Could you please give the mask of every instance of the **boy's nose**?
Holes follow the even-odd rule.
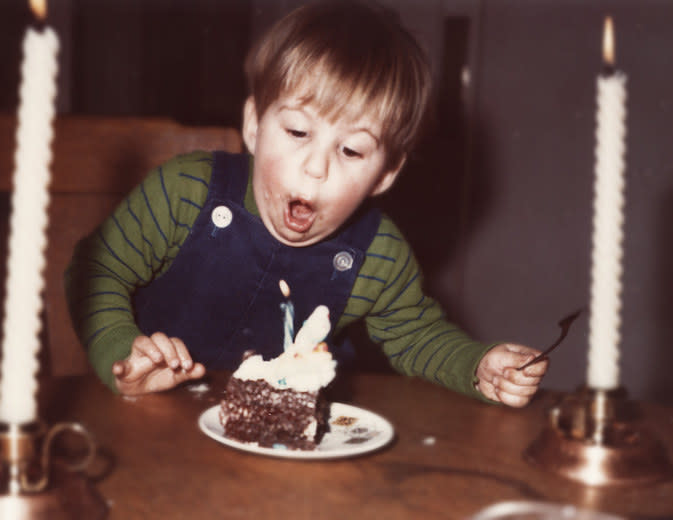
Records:
[[[304,168],[306,174],[318,180],[323,180],[327,178],[329,167],[329,156],[328,152],[318,147],[316,147],[308,151],[305,159]]]

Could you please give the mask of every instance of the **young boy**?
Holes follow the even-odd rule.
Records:
[[[424,53],[393,15],[375,6],[353,2],[315,2],[296,10],[275,25],[247,57],[246,70],[251,92],[244,106],[243,139],[251,155],[197,152],[178,157],[155,169],[93,234],[78,244],[66,280],[73,321],[97,374],[113,389],[126,395],[160,391],[203,376],[207,368],[235,369],[245,350],[253,349],[269,358],[281,353],[283,342],[280,279],[288,281],[295,310],[295,331],[318,303],[328,305],[333,329],[337,334],[357,319],[364,319],[371,338],[382,346],[393,367],[405,374],[417,375],[472,396],[523,407],[534,394],[547,367],[546,360],[519,371],[515,370],[539,352],[514,344],[482,345],[445,320],[436,302],[423,294],[419,269],[407,243],[390,219],[362,203],[392,187],[416,139],[429,96],[430,74]],[[338,343],[333,336],[329,340],[338,357]]]

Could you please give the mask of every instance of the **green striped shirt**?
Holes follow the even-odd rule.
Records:
[[[89,360],[101,379],[113,389],[112,363],[129,355],[133,339],[141,333],[134,321],[131,297],[135,289],[150,283],[165,272],[178,254],[206,200],[213,164],[213,155],[207,152],[194,152],[179,156],[154,169],[95,231],[77,245],[66,275],[66,291],[75,329],[88,354]],[[457,391],[476,397],[481,397],[474,384],[477,365],[490,346],[475,342],[460,329],[446,320],[439,305],[423,292],[421,272],[408,243],[391,220],[384,216],[369,249],[335,333],[357,320],[364,319],[370,338],[381,345],[393,368],[404,374],[420,376]],[[245,207],[253,214],[258,215],[250,183],[245,198]]]

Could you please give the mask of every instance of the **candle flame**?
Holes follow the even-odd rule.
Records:
[[[30,8],[34,15],[36,16],[38,20],[43,21],[46,19],[47,13],[47,0],[29,0]]]
[[[279,282],[279,287],[281,291],[281,292],[285,298],[289,298],[290,294],[290,290],[289,286],[285,280],[281,279]]]
[[[612,17],[608,16],[604,21],[603,38],[603,59],[605,64],[609,66],[615,66],[615,44],[614,31]]]

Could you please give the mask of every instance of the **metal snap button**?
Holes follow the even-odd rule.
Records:
[[[333,261],[333,265],[336,270],[341,271],[345,271],[351,269],[353,265],[353,258],[352,254],[346,251],[341,251],[334,256]]]
[[[214,208],[211,214],[212,221],[216,227],[220,228],[224,228],[230,225],[233,219],[233,215],[230,209],[226,206],[221,205]]]

